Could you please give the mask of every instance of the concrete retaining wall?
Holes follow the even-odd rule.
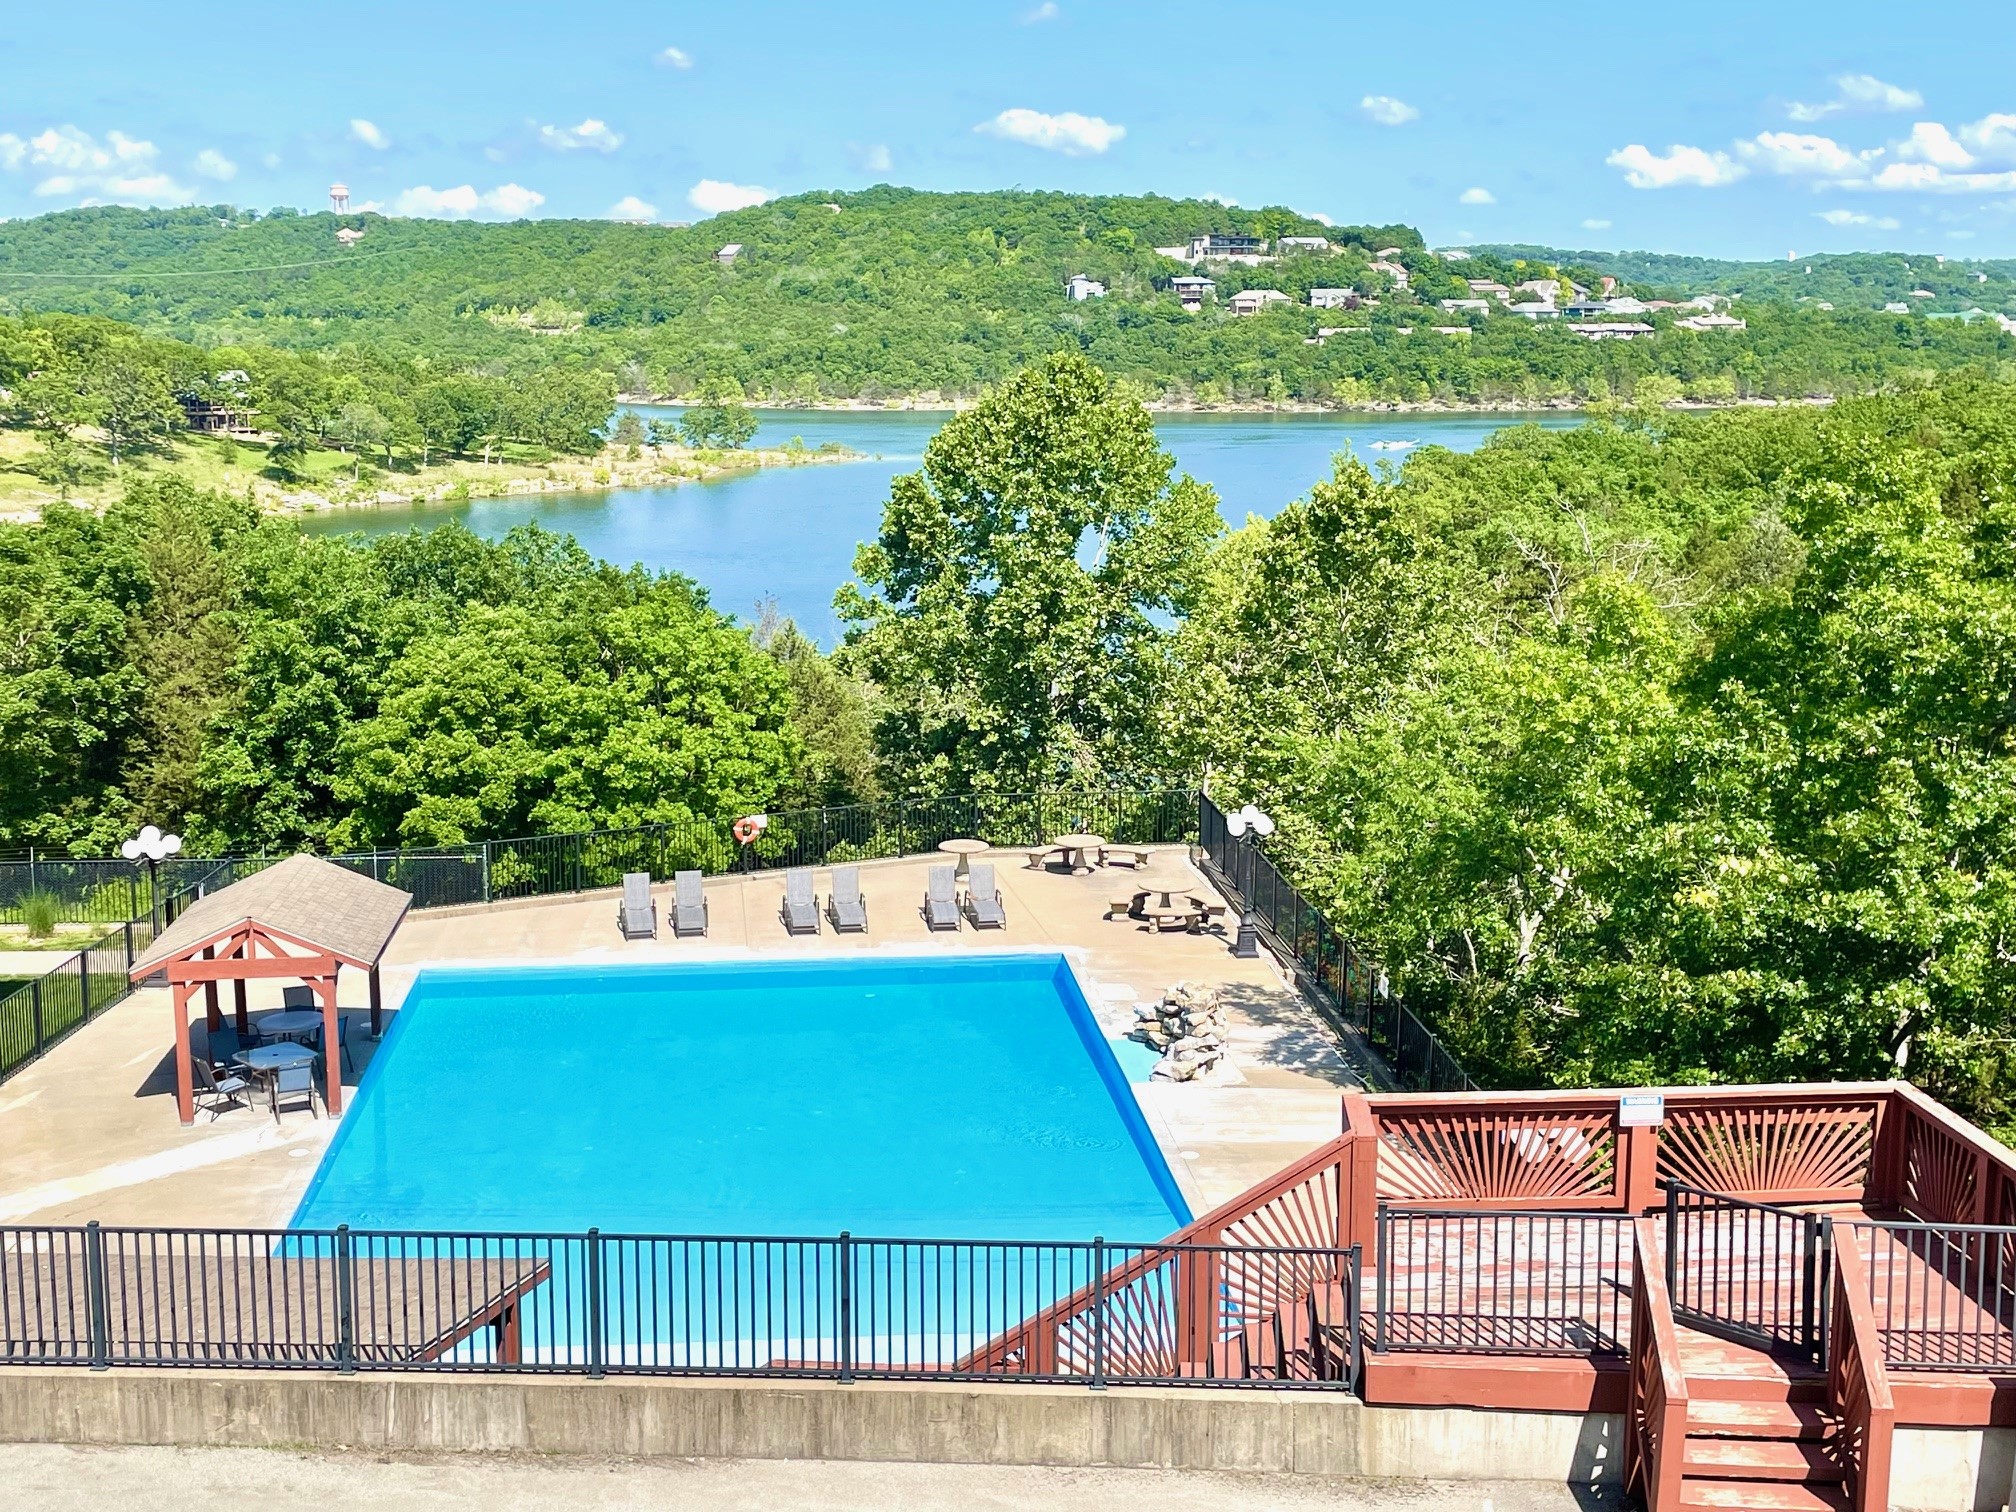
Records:
[[[1621,1476],[1622,1419],[1616,1416],[1365,1405],[1347,1396],[1308,1392],[1034,1386],[650,1379],[515,1378],[301,1373],[14,1369],[0,1372],[0,1442],[367,1449],[1166,1468],[1410,1479],[1525,1479],[1591,1486]],[[2008,1498],[2016,1431],[1900,1428],[1895,1443],[1892,1504],[1901,1508],[1998,1509]]]
[[[1017,1386],[692,1380],[607,1380],[151,1371],[92,1372],[24,1369],[0,1372],[0,1441],[487,1451],[748,1458],[1184,1468],[1358,1477],[1524,1478],[1591,1483],[1615,1479],[1620,1467],[1617,1417],[1365,1406],[1348,1396],[1301,1392]]]

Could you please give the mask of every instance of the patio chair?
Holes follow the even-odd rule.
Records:
[[[955,867],[951,865],[934,865],[929,868],[923,910],[928,927],[933,930],[950,929],[956,931],[959,927],[960,912],[955,893]]]
[[[675,890],[673,924],[675,936],[683,937],[689,935],[705,936],[708,928],[708,911],[700,871],[686,870],[675,874]]]
[[[204,1057],[210,1068],[217,1071],[235,1074],[234,1059],[244,1045],[235,1027],[229,1023],[215,1030],[206,1030]]]
[[[1005,908],[991,862],[971,865],[965,901],[967,913],[976,928],[1006,928]]]
[[[316,1080],[314,1062],[308,1061],[301,1064],[277,1068],[269,1079],[269,1102],[277,1123],[280,1116],[281,1103],[290,1098],[305,1100],[311,1115],[315,1115]]]
[[[828,915],[836,932],[866,932],[868,925],[865,902],[860,885],[858,866],[845,866],[833,868],[827,902]]]
[[[632,872],[624,875],[622,900],[619,904],[619,928],[624,940],[655,938],[657,925],[655,904],[650,894],[650,877],[648,872]]]
[[[337,1048],[343,1067],[354,1072],[355,1067],[350,1048],[350,1026],[355,1016],[348,1014],[339,1014],[337,1022]]]
[[[813,883],[813,871],[809,868],[793,868],[787,872],[786,889],[781,908],[781,915],[788,934],[819,933],[819,914]]]
[[[293,985],[282,988],[283,1011],[304,1010],[315,1010],[318,1006],[317,997],[312,988],[304,985]]]
[[[234,1071],[227,1071],[220,1075],[207,1060],[199,1058],[192,1062],[193,1086],[197,1109],[209,1112],[213,1121],[233,1104],[250,1108],[249,1093],[252,1083]]]

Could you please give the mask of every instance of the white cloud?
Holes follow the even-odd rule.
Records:
[[[1491,205],[1496,203],[1494,195],[1487,189],[1480,187],[1472,187],[1463,191],[1459,197],[1459,203],[1467,205]]]
[[[1786,112],[1796,122],[1813,122],[1838,113],[1892,113],[1916,110],[1924,104],[1921,92],[1890,84],[1869,74],[1852,74],[1835,77],[1836,95],[1829,101],[1813,104],[1792,102]]]
[[[688,202],[695,208],[709,215],[753,207],[776,197],[775,191],[763,187],[703,178],[688,191]]]
[[[1400,126],[1419,119],[1421,113],[1418,109],[1395,97],[1388,95],[1367,95],[1361,101],[1360,110],[1378,124],[1389,126]]]
[[[234,179],[238,171],[237,165],[215,149],[204,149],[197,154],[193,162],[194,171],[201,176],[222,182]]]
[[[544,203],[544,195],[515,183],[508,183],[480,193],[470,184],[439,190],[423,184],[404,190],[393,202],[393,213],[400,216],[434,218],[463,218],[485,213],[514,218],[525,216]]]
[[[282,160],[278,152],[267,152],[261,159],[263,165],[270,170],[276,170],[281,166]]]
[[[1612,227],[1612,223],[1609,219],[1595,218],[1586,218],[1581,223],[1582,228],[1588,230],[1607,230]]]
[[[1993,113],[1976,122],[1960,128],[1959,138],[1981,156],[1994,159],[2016,159],[2016,113]]]
[[[1052,114],[1019,107],[1004,110],[997,116],[976,126],[976,132],[1070,156],[1101,155],[1126,135],[1125,127],[1096,116],[1088,116],[1075,112]]]
[[[1785,175],[1811,174],[1838,177],[1858,175],[1864,170],[1864,160],[1829,137],[1789,132],[1764,132],[1752,139],[1739,142],[1736,150],[1746,160],[1770,172]]]
[[[1895,147],[1896,155],[1899,160],[1930,163],[1943,168],[1965,169],[1974,165],[1975,157],[1952,136],[1944,125],[1933,122],[1914,123],[1909,137]]]
[[[1043,2],[1020,16],[1019,21],[1025,25],[1038,24],[1058,19],[1062,14],[1061,7],[1053,0],[1043,0]]]
[[[360,118],[352,118],[349,122],[349,134],[352,139],[374,150],[386,150],[391,144],[389,137],[375,124],[369,120]]]
[[[660,65],[684,71],[691,69],[694,63],[692,56],[686,51],[676,46],[665,46],[655,57],[655,61]]]
[[[1863,226],[1886,230],[1900,229],[1900,222],[1895,218],[1875,216],[1838,208],[1816,213],[1817,217],[1830,225],[1838,227]]]
[[[649,221],[657,219],[657,210],[655,206],[634,195],[628,195],[621,199],[606,212],[606,218],[625,221]]]
[[[1842,188],[1866,188],[1894,192],[1975,193],[2001,193],[2016,190],[2016,171],[1986,172],[1956,172],[1928,163],[1892,163],[1868,180],[1843,181]]]
[[[893,162],[890,150],[885,144],[850,144],[850,151],[858,167],[865,172],[884,175],[892,170]]]
[[[1327,228],[1334,227],[1336,223],[1332,217],[1320,212],[1297,212],[1307,218]]]
[[[114,202],[147,205],[191,202],[196,192],[157,169],[158,150],[154,144],[111,129],[102,140],[67,123],[24,139],[12,133],[0,134],[0,168],[10,171],[33,170],[42,173],[32,192],[41,197],[82,197],[89,203]]]
[[[567,152],[585,149],[606,153],[616,151],[626,139],[601,120],[590,116],[571,128],[548,124],[538,127],[538,138],[541,144],[553,150]]]
[[[1662,157],[1641,144],[1631,144],[1609,154],[1605,162],[1624,171],[1627,183],[1638,189],[1660,189],[1682,185],[1717,187],[1732,183],[1746,175],[1747,169],[1721,152],[1711,152],[1698,147],[1674,145]]]

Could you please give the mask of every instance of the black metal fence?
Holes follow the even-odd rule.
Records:
[[[1630,1335],[1633,1241],[1631,1215],[1611,1212],[1474,1212],[1381,1205],[1378,1217],[1375,1312],[1370,1339],[1374,1352],[1475,1353],[1528,1356],[1598,1356],[1626,1354]]]
[[[1666,1182],[1666,1277],[1675,1318],[1703,1330],[1765,1348],[1786,1347],[1823,1359],[1825,1303],[1830,1288],[1829,1251],[1823,1219],[1818,1214],[1731,1197],[1672,1181]]]
[[[1198,845],[1206,870],[1241,910],[1250,910],[1259,926],[1297,973],[1299,981],[1329,1003],[1340,1019],[1358,1031],[1384,1056],[1404,1089],[1420,1091],[1476,1090],[1476,1086],[1453,1055],[1388,986],[1378,966],[1362,957],[1334,925],[1289,882],[1255,844],[1231,836],[1222,813],[1208,796],[1199,796]]]
[[[2016,1373],[2016,1227],[1837,1220],[1832,1225],[1836,1243],[1848,1235],[1865,1253],[1874,1316],[1888,1369]]]
[[[334,1230],[169,1230],[91,1226],[0,1228],[0,1363],[410,1371],[998,1380],[1354,1389],[1360,1350],[1357,1252],[1207,1246],[817,1237],[743,1237],[565,1233],[476,1234]]]

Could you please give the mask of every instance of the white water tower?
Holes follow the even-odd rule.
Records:
[[[342,214],[349,212],[349,191],[346,184],[336,183],[330,187],[329,194],[331,209],[333,213]]]

